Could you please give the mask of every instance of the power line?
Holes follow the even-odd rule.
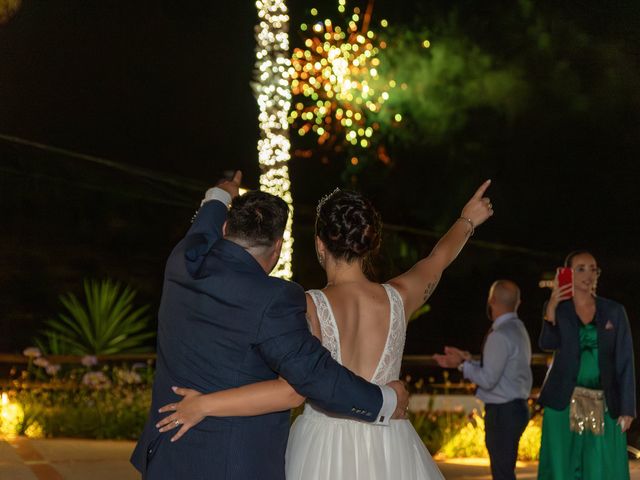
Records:
[[[10,143],[24,146],[55,154],[96,164],[132,175],[197,192],[203,192],[208,186],[189,179],[166,175],[149,169],[131,166],[103,158],[45,144],[13,136],[0,133],[0,140]],[[12,169],[0,169],[6,173],[27,175],[51,181],[64,182],[82,188],[115,194],[156,203],[192,209],[194,205],[182,200],[173,201],[168,198],[137,194],[119,189],[110,188],[100,185],[72,181],[41,174],[19,172]],[[517,253],[529,256],[539,257],[554,258],[559,255],[551,253],[518,246],[479,240],[471,240],[469,244],[482,248],[495,251]],[[441,237],[442,233],[420,228],[384,223],[384,230],[437,239]],[[315,208],[301,205],[297,207],[299,213],[315,215]]]
[[[130,190],[118,189],[107,185],[90,183],[70,180],[45,174],[35,173],[27,173],[9,168],[0,167],[0,172],[18,176],[28,176],[40,180],[45,180],[54,183],[70,185],[75,187],[93,191],[112,194],[134,199],[168,206],[191,209],[195,208],[194,203],[185,201],[179,199],[173,200],[168,197],[162,197],[137,193]]]
[[[184,178],[162,174],[155,171],[139,167],[127,165],[100,157],[86,154],[25,139],[5,134],[0,133],[0,140],[10,143],[25,146],[47,152],[96,164],[124,172],[133,175],[179,187],[200,192],[207,187],[198,182]]]

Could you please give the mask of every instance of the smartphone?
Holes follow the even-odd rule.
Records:
[[[573,270],[568,267],[558,267],[557,270],[557,276],[559,289],[566,285],[572,285],[570,296],[573,297]]]

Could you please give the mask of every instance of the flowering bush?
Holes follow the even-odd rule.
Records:
[[[485,439],[484,418],[475,411],[470,419],[466,419],[464,426],[460,429],[443,445],[441,450],[438,452],[441,457],[449,458],[464,457],[472,457],[487,458],[488,454],[485,444]]]
[[[138,437],[146,420],[151,398],[152,366],[148,364],[120,365],[116,366],[98,365],[95,357],[82,358],[82,366],[63,367],[50,363],[44,356],[36,356],[34,349],[29,351],[33,360],[11,383],[11,387],[3,392],[0,407],[0,432],[6,435],[26,435],[32,437],[72,437],[110,439],[134,439]]]
[[[444,411],[424,410],[426,411],[409,412],[409,417],[416,431],[429,451],[432,453],[438,452],[442,446],[450,440],[469,420],[463,411]]]
[[[475,411],[471,418],[466,420],[466,424],[460,429],[442,447],[438,453],[440,457],[448,458],[465,457],[473,457],[488,458],[488,453],[485,446],[485,439],[484,418]],[[537,461],[539,458],[539,453],[541,437],[541,415],[534,415],[528,424],[520,440],[518,452],[518,460],[527,461]]]

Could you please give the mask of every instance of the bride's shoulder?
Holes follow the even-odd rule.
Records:
[[[317,307],[313,296],[317,294],[318,290],[309,290],[305,294],[307,306],[306,317],[309,328],[313,335],[320,339],[321,339],[320,324],[317,311]]]
[[[306,292],[305,290],[305,295],[307,306],[307,311],[316,311],[316,305],[317,297],[319,290],[307,290]]]

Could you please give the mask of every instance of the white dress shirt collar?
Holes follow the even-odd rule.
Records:
[[[519,318],[516,312],[508,312],[506,313],[501,315],[494,320],[493,324],[492,329],[495,330],[501,326],[499,325],[501,325],[511,320]]]

